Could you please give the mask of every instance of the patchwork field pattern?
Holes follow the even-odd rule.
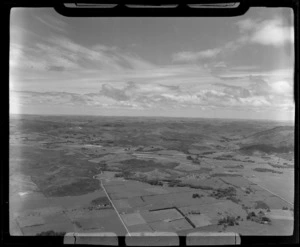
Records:
[[[288,235],[293,232],[294,154],[292,148],[294,127],[289,123],[276,122],[198,119],[138,118],[57,116],[32,116],[11,117],[10,124],[10,230],[12,235],[35,235],[52,231],[61,234],[68,232],[113,232],[121,236],[135,232],[175,232],[180,235],[198,231],[233,231],[246,235]],[[264,145],[258,144],[258,139]]]

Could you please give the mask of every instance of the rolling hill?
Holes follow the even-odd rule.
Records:
[[[252,153],[255,151],[259,151],[267,153],[286,153],[294,151],[294,126],[279,126],[274,128],[263,131],[250,135],[240,142],[240,151],[248,153]]]

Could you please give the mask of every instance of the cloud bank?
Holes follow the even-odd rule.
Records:
[[[280,68],[267,71],[261,70],[257,64],[233,66],[226,59],[232,54],[249,45],[267,46],[277,49],[294,42],[293,28],[284,23],[280,18],[265,20],[246,18],[235,23],[238,33],[236,38],[226,42],[221,46],[189,51],[174,51],[169,57],[169,63],[157,64],[131,51],[114,46],[110,46],[100,43],[87,45],[71,39],[67,34],[67,23],[49,16],[35,17],[40,23],[53,32],[47,37],[40,36],[32,31],[24,31],[19,26],[12,27],[12,41],[10,47],[10,68],[11,72],[10,91],[10,104],[15,108],[23,106],[69,106],[75,108],[80,107],[103,109],[115,109],[152,110],[185,109],[189,108],[202,109],[216,109],[220,111],[227,109],[235,111],[283,111],[294,112],[293,89],[293,70],[289,68]],[[33,38],[35,42],[28,44],[19,37],[18,30]]]

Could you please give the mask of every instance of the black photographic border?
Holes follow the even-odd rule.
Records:
[[[1,155],[0,162],[1,171],[0,175],[1,185],[1,243],[10,246],[29,246],[33,245],[54,246],[58,246],[63,245],[63,237],[57,236],[53,237],[25,236],[10,236],[9,231],[9,159],[9,127],[9,36],[10,12],[11,8],[20,7],[52,7],[59,13],[68,16],[99,16],[124,17],[128,16],[141,17],[162,17],[166,16],[170,17],[225,16],[235,16],[244,14],[251,7],[287,7],[293,9],[294,17],[295,39],[294,50],[295,54],[294,75],[295,123],[295,170],[294,174],[295,178],[294,211],[294,232],[292,236],[246,236],[240,235],[241,241],[241,245],[268,245],[295,244],[299,243],[299,137],[299,16],[300,0],[283,0],[279,1],[271,0],[239,0],[235,1],[225,0],[191,0],[187,2],[190,4],[196,3],[229,2],[241,2],[238,8],[215,9],[209,8],[208,9],[190,8],[176,0],[172,1],[163,0],[158,2],[152,1],[145,2],[130,0],[120,0],[102,1],[98,0],[82,1],[75,2],[118,3],[117,7],[109,9],[69,8],[65,8],[63,3],[73,3],[76,1],[50,0],[22,0],[4,0],[1,7],[2,41],[2,50],[1,54],[2,60],[2,75],[4,78],[1,84],[1,103],[2,113],[0,122],[1,134]],[[179,4],[176,8],[159,9],[157,8],[129,8],[125,6],[126,3],[143,5],[152,4]],[[179,238],[180,246],[186,246],[186,238],[181,236]],[[125,236],[118,236],[119,245],[125,245]]]

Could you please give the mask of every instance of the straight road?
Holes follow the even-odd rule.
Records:
[[[101,178],[100,181],[101,186],[103,189],[106,195],[113,207],[121,221],[129,236],[131,236],[131,235],[123,220],[115,206],[112,201],[106,190],[104,185],[103,184]]]
[[[246,177],[245,176],[243,177],[249,181],[249,182],[254,183],[261,188],[265,190],[279,198],[293,206],[294,206],[294,204],[288,201],[277,194],[262,186],[257,183],[254,182],[250,180]]]

